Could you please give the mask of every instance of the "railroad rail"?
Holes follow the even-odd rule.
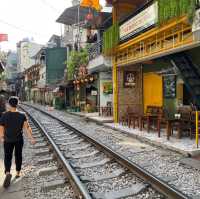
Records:
[[[66,146],[64,142],[59,145],[57,141],[55,141],[55,135],[54,138],[50,134],[37,118],[36,118],[26,109],[30,108],[52,120],[57,121],[61,126],[58,128],[62,127],[69,132],[66,135],[68,136],[67,140],[72,140],[78,138],[80,138],[92,145],[87,147],[94,147],[100,152],[102,152],[115,161],[124,168],[128,171],[137,176],[138,178],[143,180],[143,182],[146,186],[150,185],[154,189],[165,196],[166,198],[175,199],[189,199],[189,197],[175,188],[171,186],[163,180],[158,178],[140,166],[134,163],[115,151],[111,149],[102,143],[87,135],[74,128],[70,125],[50,114],[31,105],[23,104],[21,107],[30,117],[41,130],[45,136],[51,146],[51,147],[62,164],[67,174],[71,180],[72,184],[77,192],[78,196],[86,199],[93,198],[109,198],[104,195],[104,197],[99,195],[91,194],[86,187],[83,181],[90,181],[90,179],[86,179],[80,178],[75,170],[73,165],[67,160],[66,155],[63,154],[63,151],[60,146]],[[79,156],[83,158],[87,156],[87,154]],[[71,139],[69,136],[75,137]],[[63,133],[63,140],[65,139]],[[71,158],[73,161],[73,155]],[[79,150],[82,148],[80,146]],[[68,153],[70,150],[68,148]],[[118,198],[117,197],[112,198]],[[78,147],[77,150],[78,152]],[[120,196],[119,192],[118,193]]]

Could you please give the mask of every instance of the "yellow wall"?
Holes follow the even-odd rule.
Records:
[[[146,111],[146,107],[149,105],[158,106],[163,106],[163,85],[162,76],[156,75],[158,74],[150,73],[145,73],[143,77],[143,85],[144,103],[144,111]]]

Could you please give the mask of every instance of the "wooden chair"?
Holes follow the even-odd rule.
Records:
[[[167,119],[169,119],[169,111],[167,109],[161,108],[163,109],[159,109],[158,118],[158,124],[157,128],[158,132],[158,137],[160,137],[160,133],[162,128],[166,128],[167,123]]]
[[[151,127],[153,126],[157,126],[157,131],[159,128],[159,121],[158,123],[161,113],[163,112],[162,107],[158,106],[147,106],[147,109],[145,115],[144,114],[141,118],[141,122],[140,129],[142,131],[144,127],[145,129],[145,123],[147,127],[147,131],[149,132]]]
[[[120,118],[119,123],[121,123],[123,125],[128,125],[128,115],[132,110],[130,106],[128,106],[124,115]]]
[[[175,128],[178,132],[177,138],[178,137],[180,139],[183,133],[183,132],[187,132],[190,133],[191,125],[191,115],[192,111],[191,107],[180,107],[177,112],[178,112],[179,115],[180,113],[180,119],[173,123],[172,126],[172,135],[174,131]]]
[[[140,124],[141,112],[140,106],[136,106],[132,108],[131,112],[128,113],[128,125],[130,129],[132,125],[133,128],[139,127],[137,128],[140,128]]]

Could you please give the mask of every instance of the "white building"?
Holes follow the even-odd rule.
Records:
[[[17,67],[19,72],[23,72],[34,64],[35,64],[35,60],[33,58],[34,55],[41,49],[42,45],[26,40],[23,40],[18,43],[17,42],[17,47],[18,63]]]

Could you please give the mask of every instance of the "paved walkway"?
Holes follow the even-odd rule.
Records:
[[[4,174],[4,170],[3,153],[3,145],[4,144],[0,143],[0,199],[24,199],[24,194],[23,190],[22,181],[23,177],[22,177],[18,179],[12,178],[11,185],[8,189],[4,189],[2,186],[4,179],[5,175]],[[14,177],[15,175],[15,165],[13,164],[11,172]]]

